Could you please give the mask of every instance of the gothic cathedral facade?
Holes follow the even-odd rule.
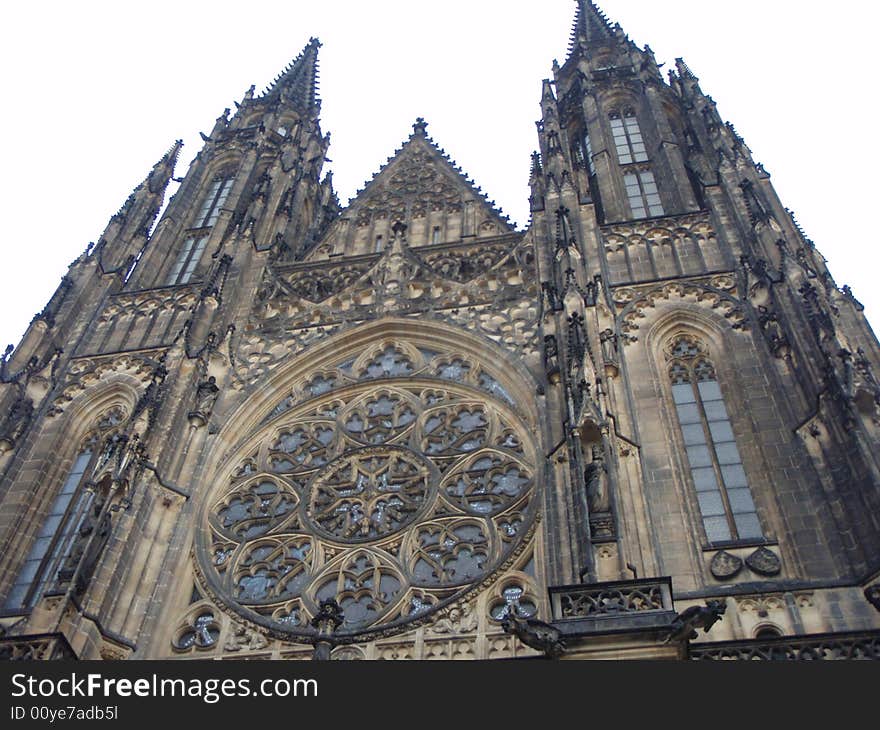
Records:
[[[835,285],[823,258],[778,198],[767,174],[682,60],[664,79],[649,47],[639,48],[589,1],[579,1],[569,58],[543,83],[527,230],[516,230],[430,138],[425,120],[346,208],[340,206],[324,167],[330,139],[321,131],[315,83],[319,42],[314,39],[263,94],[247,93],[233,114],[220,117],[157,223],[181,144],[171,147],[69,272],[0,369],[0,656],[7,658],[522,658],[880,658],[880,346],[851,290]]]

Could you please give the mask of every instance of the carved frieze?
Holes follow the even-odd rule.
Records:
[[[85,350],[90,353],[96,353],[152,347],[169,343],[175,338],[187,317],[195,308],[199,300],[201,285],[196,283],[191,285],[154,289],[118,294],[111,298],[99,316]]]
[[[438,252],[435,247],[412,249],[398,243],[380,256],[354,260],[350,271],[323,263],[287,267],[267,272],[248,326],[236,340],[233,356],[238,382],[231,385],[239,388],[256,380],[282,361],[303,351],[307,346],[323,338],[356,325],[389,314],[440,319],[478,333],[518,354],[539,353],[538,310],[531,282],[535,281],[533,247],[513,234],[493,244],[445,246]],[[325,274],[335,278],[319,286],[316,281]]]
[[[659,223],[655,221],[639,221],[602,228],[605,254],[609,267],[611,285],[627,284],[673,277],[701,275],[712,271],[727,270],[729,266],[720,246],[718,237],[707,215],[700,213],[671,218]]]

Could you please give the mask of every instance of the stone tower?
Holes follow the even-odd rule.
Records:
[[[344,209],[323,169],[330,140],[320,129],[315,38],[262,95],[250,88],[232,115],[225,110],[157,223],[181,144],[175,143],[112,218],[99,242],[82,254],[0,371],[0,656],[16,658],[505,658],[544,655],[563,658],[836,658],[880,655],[880,396],[878,343],[851,291],[837,287],[816,248],[781,204],[766,173],[681,59],[665,81],[649,47],[639,48],[590,2],[579,1],[568,58],[543,85],[530,179],[532,222],[518,232],[431,138],[425,120]]]

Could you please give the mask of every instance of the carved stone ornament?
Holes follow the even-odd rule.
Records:
[[[743,563],[742,559],[726,551],[721,551],[714,556],[710,565],[710,570],[713,576],[719,580],[727,580],[732,578],[739,574],[743,567]]]
[[[231,634],[223,646],[226,651],[236,652],[242,650],[259,650],[264,648],[269,645],[266,637],[256,631],[241,624],[233,624]]]
[[[774,576],[779,574],[781,570],[781,563],[777,555],[765,547],[761,547],[746,558],[746,565],[754,572],[764,576]]]
[[[466,603],[467,604],[453,606],[429,628],[429,632],[437,634],[461,635],[475,631],[478,626],[478,618],[473,605]]]
[[[353,646],[344,646],[342,647],[338,647],[331,652],[330,660],[339,661],[357,661],[366,659],[363,649]]]

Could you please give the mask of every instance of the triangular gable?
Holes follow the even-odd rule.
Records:
[[[391,227],[397,220],[406,224],[408,246],[415,247],[496,236],[515,231],[509,219],[496,207],[426,134],[424,121],[420,119],[414,124],[414,133],[347,206],[312,254],[318,258],[332,254],[360,255],[381,251],[390,239]]]

